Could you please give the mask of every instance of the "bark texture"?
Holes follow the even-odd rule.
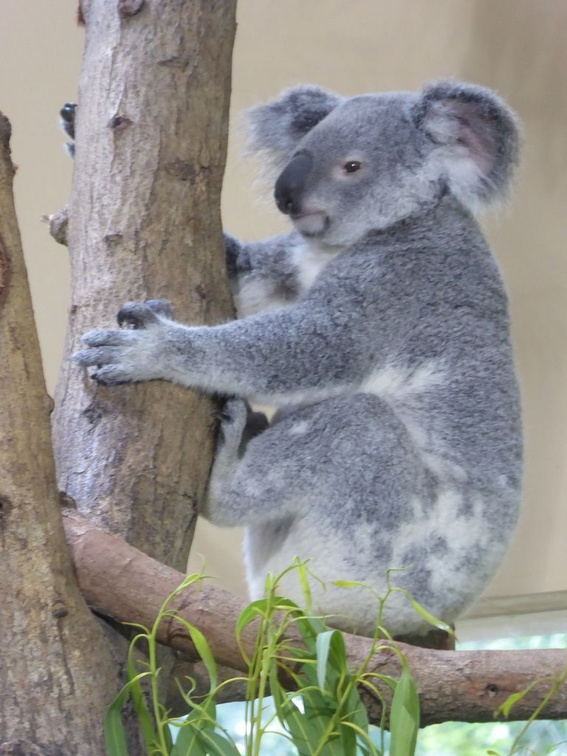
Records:
[[[212,324],[232,316],[232,303],[226,278],[219,209],[225,157],[232,47],[235,28],[235,0],[165,0],[161,2],[89,0],[81,5],[86,25],[86,44],[77,114],[74,182],[68,210],[67,236],[72,265],[72,289],[67,354],[77,350],[79,335],[93,327],[115,326],[115,314],[126,301],[165,298],[171,300],[177,319],[195,324]],[[214,443],[213,403],[209,399],[164,382],[109,389],[94,385],[82,370],[67,363],[59,379],[53,428],[60,489],[75,500],[79,510],[159,560],[180,570],[185,569],[197,511],[206,487]]]
[[[0,529],[0,626],[3,640],[0,649],[0,753],[37,754],[44,756],[100,756],[104,751],[102,724],[104,712],[111,700],[118,684],[117,668],[111,658],[101,630],[81,596],[74,579],[61,520],[49,425],[51,402],[45,390],[40,354],[12,193],[13,168],[9,150],[10,124],[0,113]]]
[[[419,689],[422,713],[422,726],[452,720],[474,722],[493,721],[494,712],[509,696],[539,681],[512,710],[510,719],[521,720],[529,718],[551,687],[550,678],[557,678],[567,667],[567,650],[499,651],[440,651],[400,644]],[[98,529],[75,513],[68,511],[63,519],[80,586],[88,603],[99,611],[117,620],[132,621],[151,626],[165,597],[181,583],[184,575],[155,561],[113,536]],[[247,671],[235,639],[236,620],[243,607],[242,602],[224,590],[206,585],[186,590],[175,607],[182,617],[199,628],[205,635],[217,661],[227,667]],[[195,659],[195,650],[181,625],[171,622],[162,624],[159,640]],[[399,659],[388,643],[374,654],[368,671],[399,677],[401,670]],[[351,669],[360,667],[370,652],[372,643],[369,639],[345,635]],[[567,717],[567,683],[564,683],[542,714],[542,718],[559,719]],[[372,723],[379,723],[381,714],[380,701],[365,693],[365,701]],[[242,638],[243,649],[250,656],[253,650],[255,639],[253,630],[248,627]],[[383,693],[388,700],[390,689],[384,688]]]

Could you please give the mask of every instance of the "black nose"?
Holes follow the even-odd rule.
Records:
[[[300,212],[300,206],[301,194],[304,187],[305,181],[313,166],[313,157],[308,153],[304,152],[297,155],[293,158],[280,175],[275,184],[274,196],[278,208],[283,214],[293,215]]]

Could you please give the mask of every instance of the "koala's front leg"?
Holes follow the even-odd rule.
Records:
[[[76,354],[74,359],[79,365],[96,367],[92,377],[101,383],[110,385],[161,378],[205,391],[257,399],[266,403],[296,401],[317,401],[342,392],[344,388],[360,382],[361,372],[370,358],[367,350],[358,348],[349,336],[356,326],[347,313],[338,320],[325,308],[314,308],[304,304],[216,326],[188,327],[167,318],[146,304],[129,304],[120,312],[119,323],[133,326],[134,330],[106,330],[87,333],[82,339],[88,348]]]

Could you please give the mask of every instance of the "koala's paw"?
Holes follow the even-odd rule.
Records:
[[[71,103],[66,103],[60,111],[60,123],[62,128],[66,135],[70,137],[72,141],[66,143],[65,147],[70,157],[74,157],[75,151],[75,120],[77,104],[69,102]]]
[[[146,303],[128,303],[119,312],[117,318],[121,330],[94,330],[85,334],[80,341],[88,347],[72,355],[72,361],[81,366],[96,368],[89,376],[101,385],[114,386],[134,382],[145,381],[164,377],[165,340],[166,316],[171,315],[171,308],[167,300],[152,300]]]

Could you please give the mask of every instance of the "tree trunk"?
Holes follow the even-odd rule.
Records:
[[[232,315],[232,302],[226,277],[219,208],[226,149],[232,47],[235,28],[235,0],[166,0],[153,4],[142,0],[89,0],[82,5],[86,28],[86,43],[77,114],[74,182],[69,206],[68,239],[72,270],[72,296],[66,355],[79,348],[78,336],[93,327],[113,326],[115,314],[126,301],[165,298],[172,301],[178,319],[198,325],[216,323]],[[93,521],[118,534],[153,557],[180,570],[185,570],[198,507],[207,483],[214,443],[213,406],[210,399],[162,381],[110,390],[93,384],[82,370],[66,362],[58,384],[53,428],[59,485]]]
[[[232,316],[232,302],[226,276],[220,217],[220,194],[225,163],[232,49],[235,30],[235,0],[165,0],[155,4],[142,0],[83,0],[82,13],[86,26],[86,41],[77,112],[75,167],[66,234],[71,259],[72,291],[66,355],[78,349],[80,335],[91,328],[114,324],[115,314],[126,301],[165,298],[171,300],[177,318],[197,325],[217,323]],[[53,428],[59,488],[90,518],[164,563],[185,571],[198,509],[206,488],[214,445],[215,425],[212,400],[164,382],[108,390],[93,384],[81,369],[65,362],[57,388]],[[112,632],[109,647],[124,661],[127,651],[120,633]],[[140,751],[133,725],[129,733],[131,754]],[[173,660],[160,660],[166,670]]]
[[[118,686],[118,675],[101,630],[85,604],[75,582],[62,528],[49,425],[51,402],[45,389],[38,343],[12,193],[13,168],[9,150],[10,124],[0,113],[0,529],[0,627],[3,635],[0,651],[0,753],[91,756],[103,755],[102,718]]]

